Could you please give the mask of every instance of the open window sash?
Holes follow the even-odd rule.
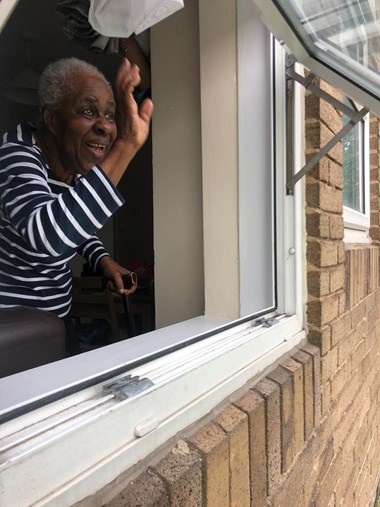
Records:
[[[373,0],[252,0],[260,11],[263,21],[272,32],[304,66],[376,114],[380,116],[380,20]]]

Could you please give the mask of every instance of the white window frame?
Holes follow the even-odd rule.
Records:
[[[298,2],[287,0],[253,0],[260,12],[264,23],[278,39],[284,42],[291,53],[296,57],[297,61],[317,75],[376,114],[380,114],[380,74],[368,68],[346,56],[340,51],[335,51],[333,47],[328,46],[329,51],[324,51],[310,39],[304,37],[304,33],[295,25],[299,24],[299,20],[291,22],[284,11],[293,11],[293,5]],[[373,7],[373,1],[369,5]]]
[[[298,183],[293,196],[286,196],[285,145],[285,64],[276,59],[276,157],[277,173],[278,311],[274,316],[278,322],[270,328],[253,320],[233,321],[221,318],[202,316],[128,340],[128,344],[121,342],[0,380],[0,415],[7,414],[10,409],[22,412],[24,406],[33,400],[40,407],[3,423],[0,428],[0,455],[4,458],[0,465],[0,484],[5,504],[29,505],[38,502],[42,505],[70,505],[91,494],[117,477],[120,473],[151,453],[188,426],[206,415],[217,405],[254,377],[259,378],[272,364],[304,339],[303,316],[305,291],[304,262],[304,182]],[[128,369],[128,364],[135,366],[127,372],[135,377],[148,378],[153,384],[138,395],[122,401],[115,396],[103,393],[103,386],[111,383],[110,375],[122,368]],[[303,89],[296,84],[295,117],[295,152],[299,158],[295,162],[295,172],[304,165]],[[68,396],[54,401],[63,385],[67,387]],[[75,386],[87,382],[88,387],[75,392]],[[153,357],[149,363],[138,365],[143,357]],[[189,339],[194,342],[185,348],[177,347]],[[101,370],[105,379],[100,383],[96,381]],[[200,341],[202,335],[212,331],[212,335]],[[127,374],[120,372],[112,381]],[[46,396],[51,403],[43,404]],[[208,21],[203,19],[205,30]]]

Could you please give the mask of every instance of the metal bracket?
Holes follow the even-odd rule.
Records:
[[[133,397],[148,389],[155,384],[147,378],[141,378],[137,376],[128,375],[110,384],[103,386],[103,394],[106,395],[113,394],[117,399],[122,400]]]
[[[317,165],[318,162],[358,123],[368,114],[369,110],[364,107],[358,111],[351,108],[342,102],[332,96],[314,84],[313,80],[317,77],[313,74],[309,74],[306,78],[297,73],[294,69],[294,61],[291,61],[286,72],[287,80],[296,81],[309,90],[341,111],[350,118],[344,127],[317,153],[307,162],[299,172],[293,175],[292,171],[292,157],[288,156],[288,166],[291,170],[291,172],[287,179],[287,194],[291,196],[294,192],[294,186],[301,178]],[[288,84],[288,101],[291,88]],[[288,147],[288,148],[292,154],[292,148]]]
[[[268,328],[280,323],[280,322],[278,319],[274,318],[260,318],[255,321],[255,326],[261,326],[265,328]]]

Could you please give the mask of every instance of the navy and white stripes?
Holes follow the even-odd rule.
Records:
[[[56,179],[46,164],[39,148],[32,137],[32,128],[28,123],[22,123],[13,130],[4,135],[3,144],[0,148],[0,307],[23,305],[31,306],[55,313],[60,316],[67,315],[70,309],[71,299],[71,274],[67,263],[78,252],[96,269],[97,264],[103,256],[108,255],[96,234],[109,218],[125,201],[102,170],[96,166],[85,176],[79,178],[75,186],[71,187]]]

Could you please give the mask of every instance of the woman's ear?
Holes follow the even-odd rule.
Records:
[[[54,135],[56,135],[57,125],[57,119],[56,112],[53,110],[46,108],[45,108],[42,113],[42,117],[44,126],[48,129],[48,131]]]

